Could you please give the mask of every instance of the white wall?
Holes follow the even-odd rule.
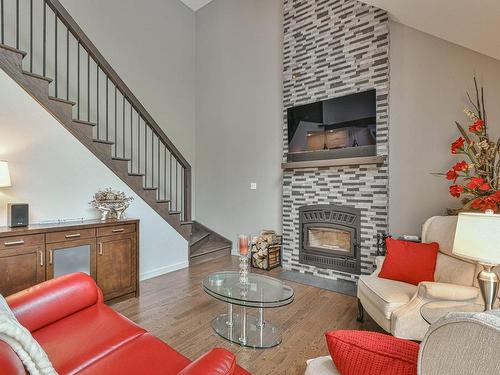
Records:
[[[282,0],[215,0],[196,12],[196,91],[197,95],[196,110],[196,219],[233,241],[237,233],[257,233],[263,229],[281,230],[281,203],[282,101]],[[250,190],[250,182],[257,182],[257,190]]]
[[[142,279],[151,277],[186,266],[188,258],[187,242],[154,211],[136,195],[117,177],[12,80],[0,69],[0,159],[8,160],[12,179],[12,188],[0,188],[0,225],[6,226],[6,202],[30,203],[30,222],[48,219],[76,217],[94,218],[99,216],[96,210],[90,208],[88,203],[98,189],[109,187],[123,191],[136,198],[127,212],[127,216],[141,219],[140,230],[140,273]]]
[[[433,215],[445,214],[447,207],[460,207],[460,201],[450,196],[448,192],[449,182],[442,178],[430,174],[434,172],[446,172],[459,158],[450,154],[450,145],[459,135],[454,124],[455,120],[468,124],[463,110],[467,104],[465,91],[474,92],[472,79],[474,75],[485,85],[486,105],[492,135],[500,136],[500,107],[498,103],[500,95],[500,61],[448,42],[397,23],[391,22],[391,40],[390,133],[390,230],[392,234],[420,234],[421,224],[429,217]]]

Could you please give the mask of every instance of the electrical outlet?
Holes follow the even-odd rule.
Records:
[[[252,190],[256,190],[257,188],[257,183],[253,182],[251,183],[250,184],[250,189]]]

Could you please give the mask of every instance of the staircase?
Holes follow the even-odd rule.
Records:
[[[191,167],[187,161],[66,10],[58,0],[0,0],[0,67],[136,193],[191,244],[196,252],[208,242],[215,243],[216,234],[212,232],[207,236],[195,232],[192,237],[193,225],[191,218]],[[204,256],[197,256],[198,260],[203,260]]]
[[[227,239],[201,224],[195,221],[193,224],[193,231],[189,241],[190,251],[189,258],[189,262],[191,265],[196,264],[220,257],[230,255],[232,246],[231,241]]]

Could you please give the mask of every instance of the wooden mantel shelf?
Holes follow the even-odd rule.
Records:
[[[310,168],[326,167],[347,166],[357,165],[376,164],[384,164],[385,156],[366,156],[364,157],[357,157],[336,159],[320,160],[304,161],[294,162],[290,162],[282,163],[282,170],[288,170]]]

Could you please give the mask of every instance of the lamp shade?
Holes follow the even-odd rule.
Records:
[[[460,213],[458,218],[453,248],[453,254],[488,265],[496,265],[500,264],[500,215],[496,214],[470,213]]]
[[[11,185],[10,175],[9,170],[8,163],[9,162],[0,160],[0,188],[3,187],[10,187]]]

